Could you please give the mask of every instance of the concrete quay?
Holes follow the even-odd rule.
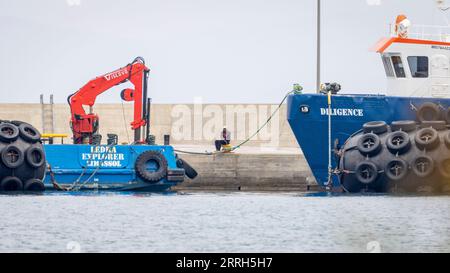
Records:
[[[175,190],[188,191],[279,191],[290,192],[321,191],[313,177],[309,167],[302,153],[297,149],[284,149],[277,151],[268,151],[252,150],[248,148],[229,153],[222,153],[210,155],[184,154],[179,152],[179,156],[187,161],[193,167],[198,171],[199,176],[193,180],[186,179],[185,182],[176,187]],[[196,151],[193,147],[184,150]],[[197,151],[204,151],[199,146]],[[180,147],[174,147],[180,149]]]

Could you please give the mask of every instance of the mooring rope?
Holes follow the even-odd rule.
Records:
[[[294,90],[293,91],[289,91],[284,97],[278,106],[273,112],[270,117],[266,120],[266,122],[257,129],[257,131],[245,140],[239,144],[235,146],[231,149],[233,151],[239,148],[244,145],[248,142],[254,137],[259,134],[259,133],[262,129],[268,125],[268,124],[277,113],[280,109],[286,100],[291,94],[300,92],[301,91]]]
[[[176,149],[173,150],[176,152],[187,154],[198,155],[212,155],[215,153],[213,152],[207,152],[209,151],[201,152],[194,152],[182,150]]]
[[[99,170],[101,166],[101,164],[106,160],[107,154],[108,156],[111,150],[111,148],[115,145],[110,145],[112,146],[107,146],[107,148],[106,152],[101,160],[100,160],[98,165],[92,174],[79,186],[78,187],[77,191],[81,190],[96,174]],[[74,191],[74,188],[72,188],[71,191]],[[101,146],[102,145],[98,145],[97,147]]]
[[[211,155],[223,153],[226,153],[237,150],[246,144],[257,135],[258,135],[261,130],[266,127],[273,118],[281,108],[288,97],[292,94],[301,94],[301,92],[303,88],[299,85],[297,88],[292,91],[289,91],[284,97],[277,107],[272,113],[268,119],[250,136],[246,139],[237,145],[232,147],[230,150],[213,152],[193,152],[180,150],[176,150],[174,151],[187,154],[202,155]]]

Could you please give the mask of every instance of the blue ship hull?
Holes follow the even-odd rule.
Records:
[[[416,111],[419,106],[426,102],[433,102],[441,106],[446,110],[450,105],[450,99],[434,98],[404,97],[397,97],[378,95],[334,95],[332,98],[331,138],[333,143],[337,140],[340,145],[343,145],[350,136],[362,128],[363,123],[374,121],[384,121],[389,124],[393,121],[398,120],[416,120]],[[329,147],[328,143],[329,139],[328,134],[328,103],[327,96],[322,94],[298,94],[289,96],[287,103],[287,111],[288,121],[310,167],[315,178],[320,186],[326,186],[329,176],[328,165]],[[333,186],[339,187],[339,179],[335,176],[332,177]],[[338,163],[337,157],[332,156],[332,168],[336,168]]]
[[[121,191],[136,191],[157,192],[166,191],[181,182],[168,181],[167,177],[155,183],[150,183],[142,179],[137,175],[135,165],[136,160],[139,155],[146,151],[158,151],[164,156],[167,162],[167,169],[171,171],[184,171],[177,167],[177,158],[172,146],[127,145],[107,146],[79,145],[69,145],[44,145],[45,152],[47,161],[50,165],[56,181],[61,187],[74,187],[80,190],[98,190]],[[54,189],[51,176],[48,170],[43,183],[47,190]]]

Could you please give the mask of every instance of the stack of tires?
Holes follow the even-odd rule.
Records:
[[[0,121],[0,191],[44,191],[44,185],[42,181],[44,177],[46,169],[46,162],[44,150],[41,141],[41,136],[38,130],[28,123],[17,121]]]
[[[351,192],[359,192],[363,191],[376,192],[422,192],[437,193],[450,191],[450,132],[445,121],[424,120],[418,123],[414,121],[395,121],[389,126],[383,121],[370,122],[363,125],[363,129],[352,136],[345,144],[340,153],[339,167],[341,171],[341,182],[345,189]]]

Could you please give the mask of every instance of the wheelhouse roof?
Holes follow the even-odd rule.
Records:
[[[450,46],[450,42],[446,42],[427,40],[413,39],[396,37],[393,37],[389,38],[384,38],[380,39],[377,43],[372,49],[372,51],[374,51],[378,53],[382,53],[394,43],[410,44],[431,45]]]

